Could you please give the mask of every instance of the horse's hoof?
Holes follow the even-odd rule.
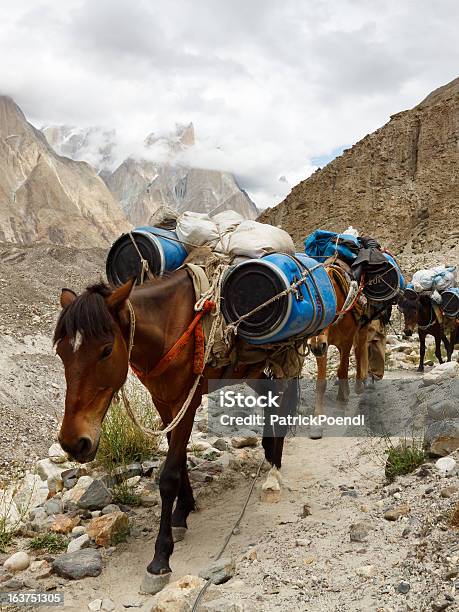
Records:
[[[323,435],[323,428],[319,426],[311,426],[310,429],[309,433],[309,437],[310,439],[315,440],[322,439]]]
[[[174,543],[179,542],[184,540],[186,535],[187,529],[186,527],[174,526],[172,528],[172,535]]]
[[[361,380],[357,380],[355,383],[355,393],[359,395],[364,393],[365,387],[364,382]]]
[[[171,572],[169,572],[162,574],[152,574],[146,570],[140,589],[141,592],[153,595],[160,591],[169,583]]]

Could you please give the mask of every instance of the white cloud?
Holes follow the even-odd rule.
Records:
[[[60,123],[115,127],[125,145],[142,141],[147,133],[170,131],[176,122],[194,122],[198,140],[191,163],[232,171],[257,203],[262,206],[279,202],[293,185],[314,170],[312,159],[352,143],[384,123],[394,113],[414,105],[436,87],[456,77],[459,57],[456,28],[459,12],[457,0],[443,0],[441,4],[420,0],[327,0],[284,0],[196,0],[187,3],[182,0],[65,0],[15,0],[0,23],[0,54],[9,59],[0,63],[0,89],[13,96],[29,118],[37,125]]]

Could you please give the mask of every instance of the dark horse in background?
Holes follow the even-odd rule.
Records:
[[[69,289],[62,289],[61,300],[62,310],[56,328],[54,338],[57,352],[64,364],[67,385],[64,416],[59,435],[62,448],[81,463],[94,460],[98,447],[102,422],[113,398],[126,381],[129,365],[129,342],[133,319],[130,306],[135,314],[135,331],[130,362],[138,377],[150,393],[165,427],[176,416],[192,388],[196,376],[194,372],[195,340],[194,335],[163,373],[157,374],[151,371],[188,328],[195,317],[195,295],[192,280],[187,270],[182,269],[163,279],[154,279],[134,289],[134,279],[114,290],[103,284],[90,287],[79,296]],[[175,541],[183,538],[189,513],[196,508],[187,470],[186,452],[196,411],[211,379],[266,379],[263,364],[240,364],[219,369],[205,368],[191,403],[183,418],[168,435],[169,448],[159,482],[162,505],[159,532],[155,545],[154,558],[148,566],[146,577],[150,593],[161,589],[172,573],[169,563]],[[263,444],[266,459],[272,467],[265,484],[275,481],[279,488],[281,460],[286,427],[276,426],[275,430],[264,427]],[[279,412],[284,415],[291,414],[297,403],[297,387],[290,381],[276,381],[283,391]]]
[[[454,349],[455,344],[459,339],[458,323],[456,320],[450,321],[451,330],[449,341],[445,332],[445,325],[439,323],[429,296],[421,295],[414,299],[409,299],[405,297],[401,297],[398,304],[399,309],[404,315],[405,322],[404,329],[405,336],[411,336],[417,327],[420,341],[420,360],[418,371],[423,373],[426,347],[426,339],[427,335],[432,335],[435,340],[435,354],[440,364],[443,363],[441,351],[441,344],[443,341],[447,354],[447,361],[451,361],[451,357]]]

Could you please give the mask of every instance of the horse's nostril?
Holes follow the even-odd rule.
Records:
[[[92,448],[92,442],[90,438],[86,437],[81,437],[75,447],[75,451],[78,456],[84,457],[88,455]]]

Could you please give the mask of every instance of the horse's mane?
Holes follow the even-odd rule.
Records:
[[[97,338],[110,337],[113,332],[113,320],[107,307],[104,299],[112,293],[112,289],[106,284],[101,282],[86,288],[85,292],[80,295],[62,310],[56,325],[53,340],[54,345],[67,336],[71,341],[74,340],[78,332],[86,338]]]

